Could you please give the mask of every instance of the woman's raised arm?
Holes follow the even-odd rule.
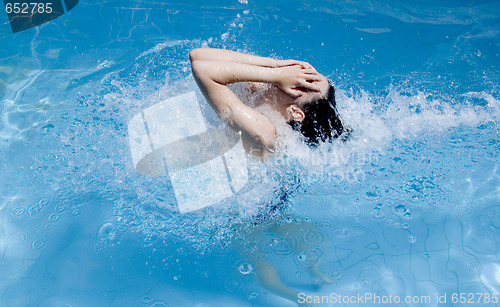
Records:
[[[191,64],[194,77],[203,94],[212,107],[221,118],[234,129],[241,131],[247,134],[256,142],[260,144],[265,148],[272,150],[276,147],[277,135],[276,129],[269,119],[262,114],[246,105],[225,85],[227,84],[242,81],[273,82],[273,75],[268,68],[230,62],[221,62],[215,61],[193,60]]]
[[[278,62],[279,61],[271,58],[255,56],[241,53],[229,50],[222,49],[208,48],[198,48],[190,51],[189,55],[191,62],[196,60],[209,61],[218,61],[231,62],[252,65],[266,67],[277,67]]]
[[[208,49],[207,56],[198,54],[202,51],[192,52],[190,56],[193,74],[198,85],[206,98],[218,115],[230,126],[249,135],[253,139],[265,148],[274,149],[277,144],[277,134],[275,126],[267,117],[243,103],[226,85],[232,83],[245,81],[271,83],[279,87],[293,97],[299,97],[304,90],[309,91],[319,92],[319,86],[313,82],[319,78],[315,69],[306,69],[299,65],[294,65],[277,68],[242,63],[231,61],[218,61],[217,58],[227,53],[218,51],[213,52]],[[247,57],[236,52],[236,58],[249,62],[259,62],[260,57]]]
[[[208,48],[198,48],[190,51],[189,55],[191,62],[196,60],[211,61],[216,61],[233,62],[243,64],[274,68],[295,65],[299,65],[304,68],[309,69],[314,69],[309,63],[296,60],[282,60],[265,57],[256,56],[233,51],[224,49]]]

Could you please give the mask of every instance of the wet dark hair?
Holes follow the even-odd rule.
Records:
[[[306,143],[310,146],[315,147],[321,142],[330,141],[338,137],[346,130],[342,124],[336,109],[335,92],[334,86],[330,82],[328,92],[325,98],[321,99],[316,102],[309,103],[303,106],[305,116],[303,121],[294,121],[288,122],[295,131],[299,131],[303,136]]]

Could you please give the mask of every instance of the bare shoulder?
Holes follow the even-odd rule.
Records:
[[[245,92],[249,94],[254,94],[259,92],[266,91],[269,87],[269,85],[265,83],[257,82],[239,82],[235,83],[229,84],[227,85],[233,90],[239,90]]]

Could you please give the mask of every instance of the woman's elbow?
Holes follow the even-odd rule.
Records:
[[[191,62],[191,68],[194,75],[194,76],[199,78],[203,76],[207,75],[207,65],[206,61],[204,61],[197,59],[192,59]]]
[[[191,62],[195,61],[196,60],[201,60],[203,56],[203,49],[205,48],[198,48],[191,50],[189,53],[189,57]]]

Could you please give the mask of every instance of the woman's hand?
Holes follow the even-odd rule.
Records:
[[[276,69],[277,73],[276,78],[278,79],[273,83],[287,94],[295,98],[300,97],[303,93],[308,91],[315,92],[320,92],[320,87],[315,82],[321,80],[320,76],[314,68],[305,68],[299,64],[294,64],[285,66]]]
[[[279,68],[289,66],[298,65],[305,69],[312,69],[315,71],[316,71],[311,64],[307,63],[307,62],[290,59],[286,59],[288,60],[275,60],[274,68]]]

